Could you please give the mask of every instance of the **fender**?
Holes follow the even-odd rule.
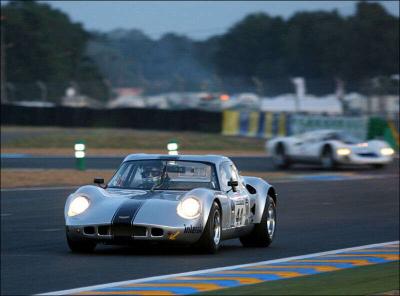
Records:
[[[243,179],[245,183],[250,185],[256,189],[256,203],[255,212],[254,223],[260,223],[261,219],[265,206],[268,206],[269,201],[267,197],[270,192],[271,197],[275,200],[275,204],[277,203],[275,189],[269,183],[262,179],[257,177],[243,176]]]
[[[202,212],[202,222],[203,230],[207,223],[211,208],[215,200],[218,202],[221,208],[222,222],[222,228],[225,228],[229,221],[226,220],[230,217],[224,217],[224,213],[230,213],[228,198],[224,195],[205,188],[196,188],[186,193],[183,199],[188,196],[193,196],[197,198],[201,202]]]

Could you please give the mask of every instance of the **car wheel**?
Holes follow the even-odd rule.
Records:
[[[290,166],[290,162],[288,157],[286,154],[284,146],[280,143],[277,147],[273,158],[274,164],[277,168],[282,168],[280,169],[287,168]]]
[[[88,253],[93,252],[96,246],[96,243],[92,241],[82,240],[72,240],[67,234],[67,241],[68,245],[71,250],[71,251],[79,253]]]
[[[216,253],[220,246],[222,229],[221,226],[221,211],[218,203],[214,202],[209,215],[208,220],[202,235],[198,242],[198,247],[203,251],[211,254]]]
[[[386,166],[383,164],[374,164],[371,166],[375,169],[382,169]]]
[[[324,169],[332,169],[334,168],[336,164],[333,155],[332,151],[329,147],[324,149],[322,154],[321,157],[321,164]]]
[[[267,206],[265,206],[262,218],[260,223],[256,224],[250,234],[239,238],[243,246],[248,247],[268,247],[272,242],[274,238],[276,230],[277,215],[276,214],[276,205],[272,197],[268,196],[269,201]]]

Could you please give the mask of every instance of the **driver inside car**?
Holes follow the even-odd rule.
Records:
[[[144,168],[143,166],[142,174],[141,172],[143,182],[149,184],[154,184],[160,180],[162,173],[162,167],[158,166],[145,166]]]

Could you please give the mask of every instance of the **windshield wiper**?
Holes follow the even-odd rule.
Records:
[[[161,175],[160,182],[158,184],[154,184],[150,190],[152,192],[156,189],[160,188],[163,185],[165,180],[167,176],[167,163],[166,161]]]

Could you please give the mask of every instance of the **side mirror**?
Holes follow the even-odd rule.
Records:
[[[237,181],[232,180],[228,181],[227,185],[231,187],[233,192],[236,192],[237,191],[236,188],[238,185],[238,181]]]
[[[104,178],[96,178],[98,177],[94,178],[94,183],[99,185],[100,187],[103,183],[104,185]]]

